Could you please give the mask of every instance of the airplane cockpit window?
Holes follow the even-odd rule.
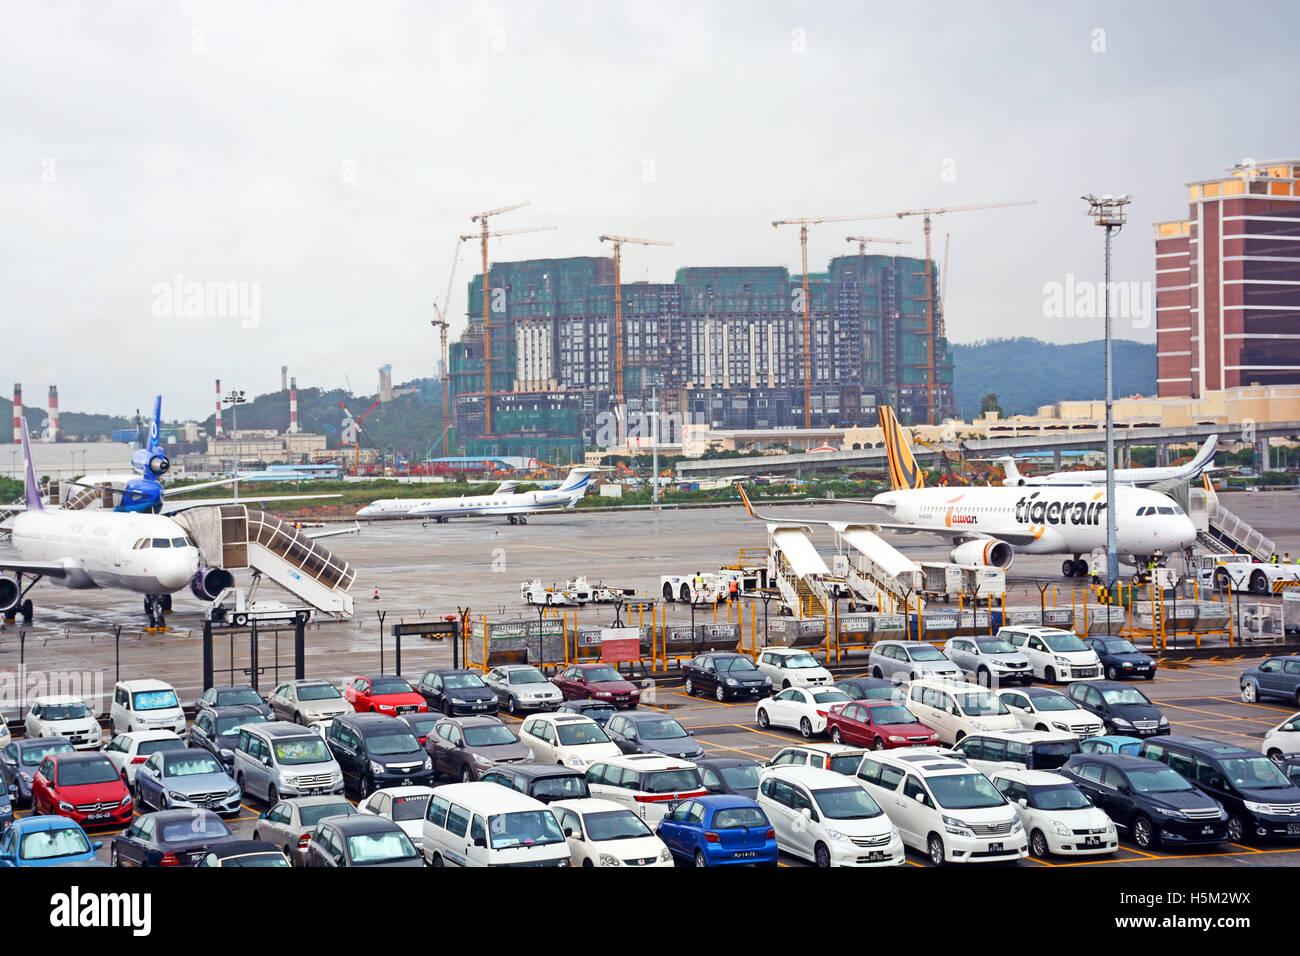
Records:
[[[167,538],[155,538],[151,540],[153,549],[166,548],[171,548],[171,541]]]
[[[177,537],[171,539],[171,546],[175,548],[183,548],[191,545],[191,544],[186,537]]]
[[[142,539],[136,544],[136,549],[149,549],[151,546],[151,540],[146,538],[147,539]]]

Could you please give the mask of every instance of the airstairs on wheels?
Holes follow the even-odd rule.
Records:
[[[832,574],[811,541],[810,528],[800,525],[769,525],[769,583],[773,583],[782,596],[785,606],[799,619],[825,617],[830,600],[822,580]]]
[[[1171,495],[1183,506],[1197,531],[1197,542],[1206,552],[1222,554],[1248,554],[1267,564],[1277,550],[1274,542],[1221,504],[1217,495],[1207,481],[1201,488],[1194,485],[1172,491]]]
[[[832,524],[842,553],[836,557],[844,562],[844,578],[856,597],[881,611],[891,611],[896,608],[912,606],[921,600],[918,593],[924,584],[924,572],[920,566],[887,543],[867,525]]]

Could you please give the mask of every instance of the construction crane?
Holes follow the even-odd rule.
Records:
[[[951,233],[945,234],[945,245],[942,275],[942,282],[939,294],[939,312],[940,316],[945,315],[946,294],[949,275],[949,256]]]
[[[937,424],[935,393],[937,389],[934,348],[936,337],[943,330],[936,327],[935,306],[936,301],[931,256],[931,217],[950,213],[1036,204],[1035,200],[970,204],[958,206],[925,208],[860,217],[863,221],[918,216],[923,217],[925,275],[927,292],[926,301],[927,374],[926,389],[926,419],[929,424]]]
[[[465,240],[463,236],[457,239],[445,294],[441,306],[435,301],[433,305],[436,317],[430,324],[440,330],[442,373],[442,395],[441,416],[442,432],[439,440],[442,442],[442,454],[447,456],[446,438],[449,431],[449,383],[448,324],[446,312],[449,302],[462,245]]]
[[[631,243],[643,245],[672,246],[669,242],[612,235],[600,235],[599,241],[604,242],[608,241],[613,244],[614,260],[615,345],[614,352],[615,365],[614,378],[616,393],[616,407],[621,407],[624,399],[624,344],[622,322],[621,279],[621,248],[624,243]]]
[[[340,428],[340,447],[352,447],[354,451],[353,475],[359,474],[359,438],[364,420],[382,403],[377,398],[359,416],[354,416],[342,401],[336,402],[345,415]]]
[[[846,236],[846,242],[858,242],[858,255],[863,257],[866,253],[866,246],[870,243],[886,243],[898,245],[911,244],[911,240],[903,240],[890,238],[859,236]]]
[[[489,218],[527,206],[530,202],[526,201],[475,214],[470,221],[480,223],[480,231],[477,237],[481,239],[482,273],[482,315],[484,335],[484,391],[485,435],[491,435],[493,431],[492,408],[492,360],[490,330],[488,250],[488,239],[531,232],[549,231],[557,227],[551,226],[489,232]],[[474,234],[461,237],[462,241],[475,238]]]

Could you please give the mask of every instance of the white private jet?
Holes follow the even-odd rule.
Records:
[[[1211,468],[1218,441],[1218,434],[1209,436],[1193,459],[1182,465],[1115,469],[1116,484],[1147,486],[1159,484],[1194,481]],[[1020,473],[1013,456],[1001,456],[994,460],[1004,467],[1005,477],[1002,483],[1008,486],[1074,485],[1100,485],[1106,482],[1106,469],[1065,471],[1039,475],[1024,475]]]
[[[571,508],[586,494],[592,475],[600,473],[600,468],[574,467],[559,487],[520,493],[513,492],[519,481],[505,481],[489,495],[448,498],[410,499],[380,499],[357,511],[357,518],[372,520],[396,518],[418,518],[445,523],[452,517],[506,516],[511,524],[527,524],[527,515],[544,511]]]

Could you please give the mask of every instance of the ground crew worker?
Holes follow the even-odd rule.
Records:
[[[739,587],[737,579],[733,578],[729,580],[728,590],[730,601],[735,601],[738,597]]]
[[[693,580],[693,584],[696,594],[703,598],[704,582],[701,572],[697,571]]]

